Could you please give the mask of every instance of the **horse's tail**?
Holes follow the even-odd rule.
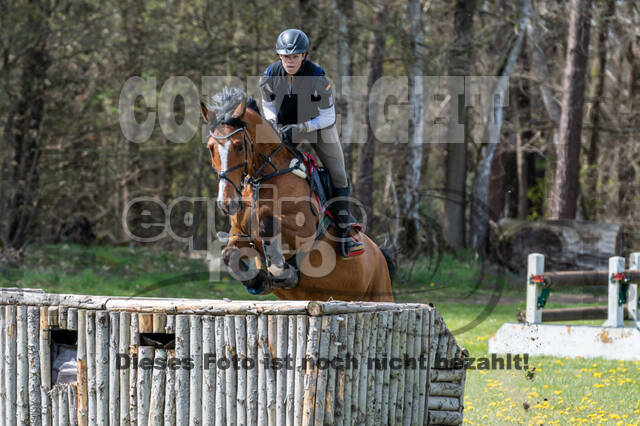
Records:
[[[386,261],[390,278],[392,279],[395,274],[396,270],[396,262],[395,264],[396,251],[393,247],[389,246],[388,247],[386,243],[379,247]]]

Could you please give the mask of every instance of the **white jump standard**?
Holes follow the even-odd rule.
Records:
[[[519,354],[579,357],[640,361],[640,317],[638,311],[639,296],[638,287],[640,280],[640,253],[633,253],[630,258],[629,269],[625,271],[625,259],[621,257],[610,257],[608,271],[588,271],[544,272],[544,256],[540,254],[531,254],[528,258],[526,318],[525,323],[505,323],[489,340],[489,353],[502,354]],[[604,285],[605,278],[608,290],[607,319],[602,326],[573,325],[563,324],[542,324],[543,308],[551,288],[590,285]],[[627,310],[629,319],[635,323],[631,326],[624,325],[625,303],[628,303]]]

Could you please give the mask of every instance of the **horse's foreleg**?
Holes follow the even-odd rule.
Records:
[[[294,288],[299,283],[299,274],[297,270],[286,262],[282,251],[281,238],[278,221],[272,216],[267,216],[260,219],[260,225],[259,232],[262,242],[268,271],[273,277],[275,286],[278,287],[288,289]]]

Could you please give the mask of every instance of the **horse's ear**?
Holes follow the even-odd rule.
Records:
[[[247,102],[247,98],[248,97],[244,96],[241,102],[241,103],[232,116],[234,118],[239,118],[243,116],[245,114]]]
[[[204,120],[206,123],[210,123],[214,118],[215,120],[215,112],[211,111],[207,106],[205,102],[201,101],[200,104],[202,116]]]

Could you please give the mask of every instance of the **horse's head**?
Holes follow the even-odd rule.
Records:
[[[242,206],[242,192],[246,181],[254,167],[256,144],[256,133],[261,136],[270,131],[270,140],[274,142],[274,136],[278,137],[270,126],[266,126],[257,110],[257,104],[240,89],[232,88],[224,88],[221,92],[213,96],[209,103],[200,102],[203,118],[209,125],[208,148],[210,152],[213,167],[220,179],[217,200],[217,205],[224,214],[232,215],[238,212]]]

